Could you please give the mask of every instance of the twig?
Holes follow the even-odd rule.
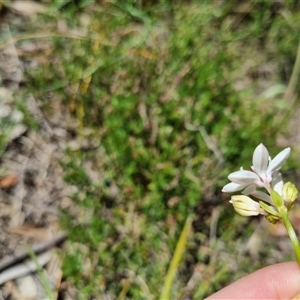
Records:
[[[60,243],[66,239],[68,233],[62,232],[53,237],[53,238],[42,243],[35,244],[32,246],[32,250],[36,253],[40,253],[54,246],[55,245]],[[0,271],[9,267],[10,266],[15,264],[22,260],[28,256],[28,252],[27,249],[23,249],[11,256],[5,258],[0,261]]]
[[[38,264],[37,266],[36,262],[32,261],[21,263],[5,271],[0,274],[0,285],[6,282],[23,276],[29,273],[36,271],[39,266],[44,266],[50,260],[52,256],[52,252],[46,252],[36,257],[38,258],[37,259]]]

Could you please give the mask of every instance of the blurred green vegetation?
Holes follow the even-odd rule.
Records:
[[[70,231],[69,246],[64,261],[64,275],[75,284],[84,299],[109,296],[113,299],[157,299],[160,295],[170,262],[185,222],[189,215],[193,217],[193,230],[190,234],[172,289],[172,299],[201,299],[237,278],[269,263],[265,258],[268,249],[263,249],[255,260],[240,251],[256,226],[258,219],[249,220],[236,216],[219,190],[227,181],[227,175],[241,166],[249,168],[254,148],[262,141],[270,150],[271,154],[277,154],[276,137],[285,133],[286,117],[295,103],[283,97],[283,91],[291,76],[299,41],[300,24],[299,1],[246,1],[238,2],[188,1],[133,1],[55,1],[49,6],[49,10],[35,21],[53,33],[59,24],[66,29],[60,36],[52,37],[53,48],[46,62],[26,72],[26,87],[36,98],[41,99],[41,108],[48,115],[56,114],[52,101],[44,95],[49,95],[60,102],[72,116],[74,122],[72,134],[80,146],[77,150],[66,148],[66,160],[61,162],[65,170],[65,181],[79,188],[73,198],[78,211],[75,216],[67,210],[63,211],[62,226]],[[87,168],[87,162],[97,174],[95,179]],[[210,236],[216,222],[215,236]],[[70,38],[72,32],[78,36]]]

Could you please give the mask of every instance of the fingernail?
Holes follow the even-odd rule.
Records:
[[[293,298],[290,299],[293,300],[300,300],[300,293],[296,294]]]

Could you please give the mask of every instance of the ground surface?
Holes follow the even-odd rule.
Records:
[[[187,215],[184,210],[190,203],[183,197],[189,192],[198,202],[190,210],[193,215],[193,230],[184,255],[185,263],[177,272],[178,299],[185,299],[197,295],[203,296],[256,268],[292,258],[292,250],[282,224],[271,226],[263,219],[246,220],[238,218],[226,219],[224,215],[228,197],[221,194],[215,186],[224,163],[222,153],[226,152],[225,136],[233,125],[207,133],[188,110],[196,101],[191,101],[188,92],[180,90],[180,85],[193,86],[193,58],[184,58],[184,47],[178,65],[168,62],[169,49],[163,42],[172,27],[165,18],[159,21],[149,35],[146,48],[138,47],[135,38],[143,36],[148,23],[144,15],[128,9],[124,15],[117,10],[108,11],[112,19],[119,14],[125,20],[130,16],[133,20],[102,36],[101,26],[83,10],[80,24],[75,29],[62,18],[55,20],[58,35],[82,37],[88,34],[86,22],[90,23],[96,38],[84,56],[80,45],[52,40],[53,36],[43,39],[43,32],[25,33],[22,37],[22,30],[34,28],[35,12],[44,11],[46,6],[28,1],[30,8],[18,7],[22,0],[1,9],[1,31],[5,37],[0,43],[0,113],[1,121],[0,234],[0,282],[4,299],[42,299],[47,286],[62,299],[74,299],[83,296],[124,299],[127,292],[135,300],[142,294],[148,299],[155,298],[159,293],[168,266]],[[293,86],[289,97],[280,102],[276,97],[282,87],[278,86],[278,74],[282,71],[280,62],[267,59],[272,51],[272,43],[264,42],[265,52],[249,47],[242,48],[250,57],[242,60],[242,68],[232,67],[228,75],[238,93],[254,86],[249,97],[244,95],[245,102],[242,113],[255,108],[244,127],[252,126],[252,115],[265,110],[273,112],[272,100],[279,105],[294,107],[281,110],[289,115],[289,125],[273,140],[277,148],[291,146],[295,155],[300,154],[299,107]],[[128,59],[130,67],[125,65],[113,72],[114,65],[110,61],[106,69],[97,73],[89,68],[99,64],[91,49],[103,44],[104,54],[115,48],[121,62]],[[94,76],[82,76],[80,83],[64,74],[73,63],[61,59],[70,53],[78,58],[87,57],[85,72]],[[201,86],[208,82],[207,91],[213,90],[212,103],[225,103],[217,99],[229,95],[218,94],[225,84],[211,77],[203,79]],[[252,6],[239,8],[224,26],[239,27],[251,12]],[[32,82],[39,84],[39,79],[30,77],[38,67],[44,67],[41,77],[52,86],[43,93],[31,86]],[[33,261],[31,268],[43,265],[46,272],[46,279],[38,272],[26,272],[23,277],[16,279],[26,259]],[[219,112],[210,107],[205,115],[208,129],[220,121]],[[130,169],[129,162],[113,148],[123,149],[119,141],[128,142],[126,155],[136,160],[135,170]],[[221,110],[221,115],[228,115],[237,128],[242,125],[232,106]],[[299,165],[295,159],[294,164],[287,169],[285,175],[298,182]],[[153,72],[163,73],[160,68],[166,72],[165,84],[156,81],[151,88],[146,85],[152,82]],[[297,205],[290,217],[300,235],[300,210]],[[110,4],[102,3],[86,8],[90,14],[105,11]],[[120,96],[137,95],[138,100],[132,99],[133,107],[127,108]],[[218,57],[217,47],[212,47],[198,56]],[[51,76],[53,69],[64,76],[62,82],[53,81]],[[184,190],[186,182],[202,186],[194,192]],[[235,41],[225,50],[238,59],[241,55],[235,52]],[[266,140],[272,134],[259,121],[255,130],[266,130]],[[163,208],[151,199],[158,195],[165,199]],[[70,220],[61,222],[60,210],[68,211]],[[52,91],[60,84],[66,87],[61,95]],[[203,69],[196,67],[196,72],[205,73],[205,67],[213,73],[211,66],[203,64]],[[34,251],[38,262],[27,254],[29,244]],[[213,43],[209,28],[204,39],[207,44]],[[283,15],[289,10],[279,5],[278,11]],[[159,91],[151,103],[151,89]],[[186,16],[169,12],[174,14],[174,22]],[[242,135],[241,140],[246,142],[248,133],[245,129]],[[274,247],[266,254],[265,243]],[[180,134],[173,139],[171,133],[177,130]],[[253,99],[254,95],[262,99],[258,104]],[[48,23],[49,13],[43,22],[51,29]],[[267,89],[272,96],[261,96]],[[96,101],[83,98],[86,93]],[[291,73],[291,67],[287,67],[287,79]],[[122,164],[128,164],[128,171],[122,169]],[[121,133],[114,142],[114,132]],[[183,201],[187,202],[177,209],[177,204]],[[96,90],[99,84],[106,92]],[[177,145],[174,149],[168,149],[169,144]],[[133,40],[121,40],[132,35]],[[248,234],[242,231],[250,226]],[[192,27],[187,27],[187,37]],[[60,52],[55,47],[68,50]],[[65,268],[61,263],[65,256]],[[205,180],[205,171],[210,178]],[[113,119],[114,108],[117,117]],[[197,151],[205,154],[197,156]],[[97,236],[99,229],[103,235]],[[273,113],[274,118],[281,116]],[[213,287],[207,287],[213,281]]]

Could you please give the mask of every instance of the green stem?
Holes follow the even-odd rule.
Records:
[[[300,245],[298,239],[296,235],[293,227],[288,217],[288,214],[286,213],[282,213],[281,216],[283,222],[287,230],[289,236],[291,240],[295,253],[299,265],[300,267]]]

